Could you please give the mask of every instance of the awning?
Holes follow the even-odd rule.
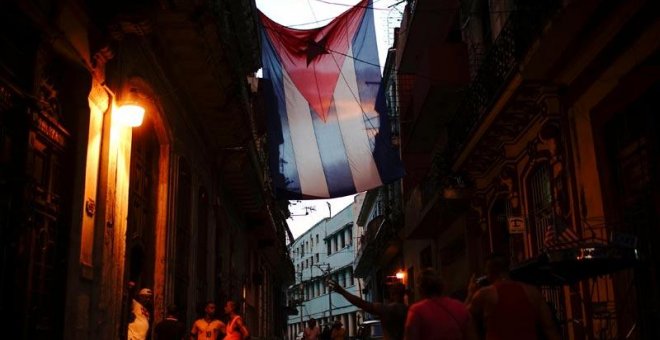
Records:
[[[578,247],[547,251],[535,258],[522,263],[512,269],[511,275],[514,279],[536,285],[551,286],[557,286],[577,283],[582,280],[599,277],[633,267],[640,262],[639,254],[636,248],[628,248],[612,246],[600,246]]]

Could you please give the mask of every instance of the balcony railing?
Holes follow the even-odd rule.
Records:
[[[469,87],[461,104],[449,124],[449,142],[448,149],[451,159],[455,158],[473,130],[509,80],[532,44],[540,34],[547,22],[560,6],[561,2],[557,0],[537,0],[535,1],[520,1],[523,5],[519,5],[517,9],[511,12],[505,25],[491,47],[487,52],[475,78]]]

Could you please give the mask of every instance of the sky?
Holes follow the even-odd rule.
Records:
[[[301,29],[319,27],[324,25],[359,1],[360,0],[256,0],[257,7],[272,20],[285,26]],[[313,200],[291,201],[289,207],[292,216],[287,222],[295,238],[302,234],[315,224],[325,218],[333,216],[354,201],[354,195],[344,197],[327,200]],[[375,24],[381,69],[384,65],[387,52],[392,43],[391,34],[392,29],[399,26],[401,14],[405,2],[400,0],[373,0]],[[330,209],[327,207],[330,202]]]

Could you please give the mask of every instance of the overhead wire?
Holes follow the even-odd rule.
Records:
[[[330,1],[324,0],[315,0],[315,1],[327,4],[334,5],[350,7],[354,7],[370,9],[379,10],[389,10],[389,8],[379,8],[371,6],[365,6],[357,4],[350,4],[338,3]],[[379,2],[377,1],[373,1],[372,4],[376,2]]]
[[[345,53],[341,52],[319,45],[319,46],[324,48],[326,51],[342,55],[355,61],[356,61],[373,66],[377,66],[380,67],[380,65],[349,55]],[[410,74],[423,79],[432,80],[436,80],[435,78],[418,73],[412,73]],[[272,31],[279,35],[282,35],[277,30],[262,24],[259,24],[264,28]],[[398,73],[399,69],[393,67],[393,71]],[[315,42],[310,42],[311,44],[315,44]]]

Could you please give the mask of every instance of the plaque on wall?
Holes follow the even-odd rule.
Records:
[[[526,228],[525,226],[525,222],[523,217],[508,217],[508,228],[509,234],[520,234],[524,233]]]

